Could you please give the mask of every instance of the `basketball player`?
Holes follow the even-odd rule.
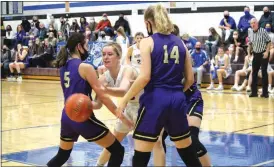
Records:
[[[141,59],[140,52],[140,41],[144,38],[144,34],[141,32],[137,32],[135,35],[134,39],[136,43],[130,47],[129,48],[127,53],[126,64],[129,65],[130,65],[135,68],[138,72],[139,74],[140,70]]]
[[[112,96],[117,97],[123,97],[129,89],[131,85],[131,81],[136,79],[139,73],[138,67],[133,68],[133,67],[125,65],[125,66],[120,64],[122,57],[122,49],[118,43],[107,43],[103,48],[103,61],[104,65],[108,70],[101,76],[99,80],[106,86],[106,93]],[[139,105],[139,99],[140,93],[130,101],[124,112],[126,116],[131,122],[135,123],[137,118]],[[114,129],[114,135],[117,140],[121,142],[133,128],[130,128],[122,122],[118,120],[115,128]],[[154,154],[154,166],[163,166],[164,164],[162,163],[163,159],[159,159],[158,155],[162,152],[164,153],[163,148],[161,143],[157,144],[153,149],[158,152]],[[97,162],[97,166],[104,166],[107,162],[109,160],[110,154],[105,148],[99,158]],[[96,100],[98,107],[102,106],[100,102]],[[159,149],[163,149],[160,152]]]
[[[162,129],[166,129],[172,141],[174,141],[175,145],[180,156],[187,166],[200,167],[201,165],[191,141],[185,108],[186,106],[185,96],[182,91],[183,87],[181,83],[184,74],[185,80],[184,90],[187,90],[194,83],[194,75],[192,71],[191,59],[188,51],[186,47],[179,38],[172,34],[173,29],[173,25],[168,16],[167,10],[159,4],[155,6],[149,6],[146,10],[144,14],[145,23],[150,37],[143,39],[140,44],[141,58],[142,61],[140,73],[128,92],[126,94],[119,103],[118,112],[122,113],[129,101],[141,91],[144,89],[144,93],[140,98],[140,106],[134,133],[133,136],[135,143],[135,149],[132,166],[135,167],[144,167],[148,164],[153,147],[159,136]]]
[[[81,62],[88,57],[87,46],[88,41],[85,40],[85,36],[79,33],[73,33],[69,38],[65,47],[62,48],[57,58],[56,64],[58,68],[61,68],[60,73],[61,85],[63,90],[65,101],[71,95],[75,93],[82,93],[86,95],[91,96],[91,88],[93,88],[97,95],[100,99],[113,114],[116,115],[116,106],[106,94],[104,86],[98,81],[96,73],[94,69],[91,65],[83,63]],[[63,165],[69,158],[74,144],[78,139],[79,135],[83,136],[86,140],[90,142],[94,142],[103,147],[107,149],[111,154],[108,166],[119,166],[122,164],[124,153],[124,148],[103,123],[97,119],[93,113],[87,121],[80,123],[75,122],[69,119],[64,109],[63,109],[61,121],[61,135],[60,146],[57,155],[50,160],[47,164],[50,167],[59,167]],[[131,124],[127,120],[123,115],[119,115],[123,121],[129,125]]]

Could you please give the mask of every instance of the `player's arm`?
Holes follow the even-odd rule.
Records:
[[[183,44],[186,50],[186,54],[184,68],[184,74],[185,78],[184,83],[184,90],[182,91],[185,91],[189,89],[194,82],[194,75],[192,69],[192,63],[191,59],[192,59],[190,54],[187,48],[183,42]]]
[[[121,83],[119,87],[108,87],[106,88],[106,92],[110,95],[116,97],[123,97],[128,91],[130,89],[131,83],[130,81],[134,79],[133,77],[134,73],[132,67],[129,66],[128,68],[127,66],[124,72],[125,74],[123,76]]]
[[[136,96],[139,92],[143,90],[150,80],[151,74],[151,52],[153,45],[153,41],[151,37],[148,38],[142,39],[142,41],[140,43],[141,63],[142,61],[140,68],[140,73],[135,81],[129,90],[123,98],[123,101],[126,102],[131,101],[129,100]]]
[[[247,70],[248,66],[248,56],[245,57],[244,65],[242,70]]]
[[[130,58],[132,54],[133,50],[133,47],[129,47],[127,52],[126,63],[128,65],[132,64],[131,63]]]
[[[97,95],[96,94],[95,99],[96,100],[92,101],[93,107],[93,109],[100,109],[102,107],[102,103],[100,99],[99,99]],[[102,75],[101,75],[98,80],[99,80],[101,84],[106,85],[106,80],[104,76]]]
[[[107,108],[116,116],[117,116],[116,111],[115,111],[117,107],[116,106],[108,96],[106,92],[106,89],[102,83],[97,79],[97,75],[94,69],[91,65],[85,63],[81,63],[78,70],[79,70],[79,72],[80,76],[84,79],[90,84],[92,88],[96,93],[96,94],[98,97]]]
[[[227,69],[229,63],[229,59],[228,55],[225,55],[225,59],[224,66],[221,66],[220,69]]]

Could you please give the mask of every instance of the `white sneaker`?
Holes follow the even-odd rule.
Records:
[[[268,87],[268,91],[270,94],[271,90],[271,87]]]
[[[22,76],[20,76],[17,78],[17,82],[22,82]]]
[[[232,91],[237,91],[239,87],[235,85],[232,87],[231,88]]]
[[[9,77],[8,76],[7,81],[11,82],[15,82],[16,80],[16,79],[13,75],[12,77]]]
[[[246,88],[246,92],[251,92],[251,90],[250,86],[247,86]]]
[[[274,94],[274,87],[273,89],[269,91],[270,94]]]
[[[237,91],[243,91],[245,89],[243,88],[245,87],[241,86],[237,88]]]
[[[209,84],[211,85],[205,89],[209,90],[213,90],[214,89],[214,85],[213,84]]]
[[[219,85],[218,87],[213,90],[220,91],[224,90],[223,85]]]
[[[260,92],[262,92],[262,88],[261,88],[257,90],[259,91],[258,92],[262,93]]]

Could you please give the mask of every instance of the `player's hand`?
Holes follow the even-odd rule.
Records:
[[[127,103],[122,100],[121,100],[118,106],[117,105],[116,114],[117,118],[118,118],[125,124],[129,127],[131,128],[133,127],[133,123],[126,118],[123,111],[124,111],[127,105]]]

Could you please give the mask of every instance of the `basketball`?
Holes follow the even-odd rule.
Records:
[[[65,106],[65,110],[68,117],[72,120],[76,122],[83,122],[87,120],[91,115],[93,111],[92,107],[92,103],[91,99],[87,96],[83,94],[78,93],[70,96],[67,100]]]

